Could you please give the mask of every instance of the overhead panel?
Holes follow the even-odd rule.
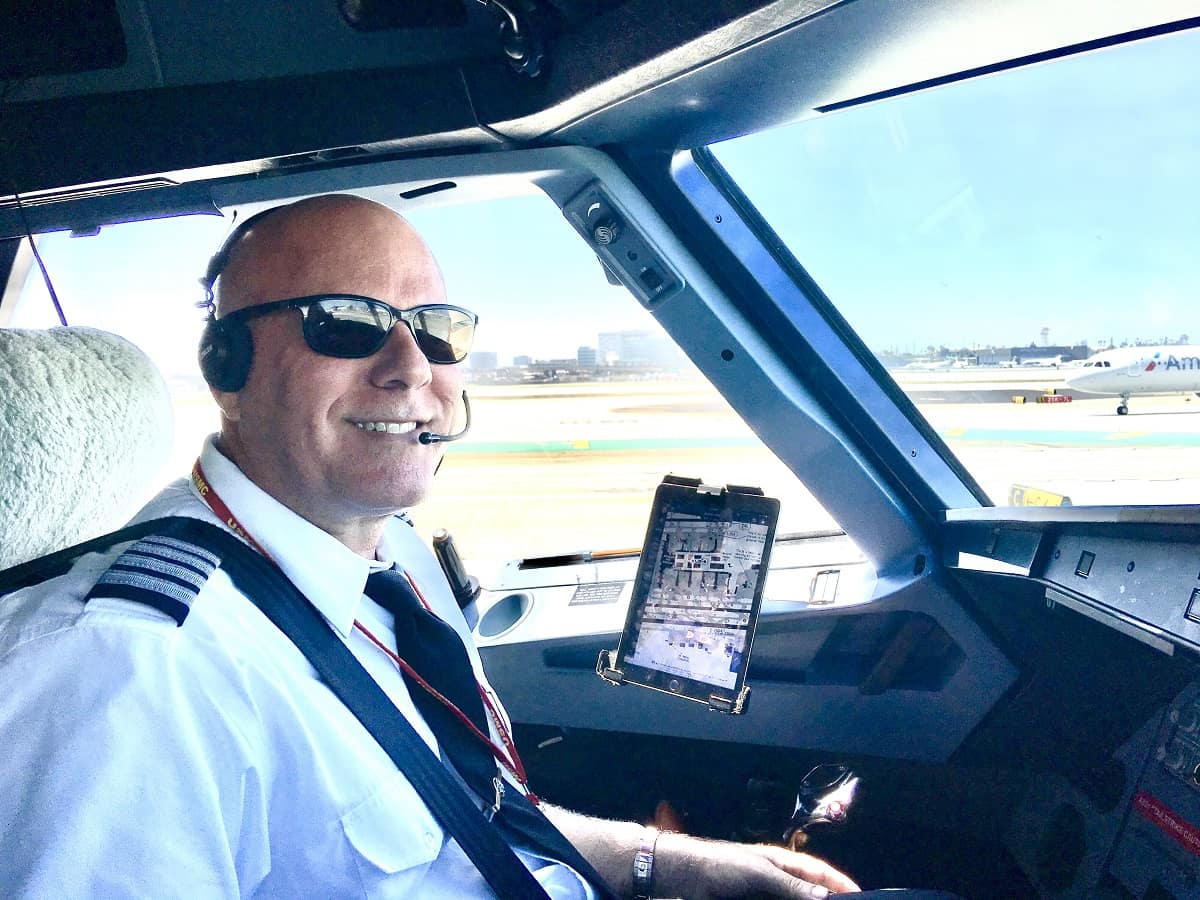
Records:
[[[126,60],[126,46],[115,0],[5,0],[0,6],[0,78],[8,80],[120,67]]]

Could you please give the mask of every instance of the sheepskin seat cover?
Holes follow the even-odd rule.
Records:
[[[91,328],[71,327],[42,330],[0,329],[0,570],[119,528],[151,494],[171,447],[172,413],[166,383],[147,357],[124,338]]]

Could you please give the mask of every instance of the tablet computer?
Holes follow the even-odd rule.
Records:
[[[712,487],[695,480],[668,476],[657,489],[621,641],[616,651],[602,653],[596,671],[611,682],[636,684],[700,702],[725,712],[742,713],[748,694],[746,676],[779,509],[779,501],[763,496],[760,489],[734,486]]]

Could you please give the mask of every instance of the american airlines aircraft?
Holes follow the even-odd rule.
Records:
[[[1145,346],[1104,351],[1088,359],[1081,369],[1067,378],[1066,383],[1072,390],[1096,394],[1118,394],[1121,398],[1116,410],[1119,415],[1127,415],[1129,396],[1136,394],[1160,394],[1200,392],[1200,346]]]

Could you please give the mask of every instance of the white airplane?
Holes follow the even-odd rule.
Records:
[[[1089,358],[1081,367],[1066,378],[1066,383],[1071,389],[1085,393],[1104,394],[1117,394],[1121,398],[1116,410],[1119,416],[1127,414],[1129,396],[1136,394],[1162,394],[1200,392],[1200,346],[1150,346],[1123,348],[1104,351]]]

